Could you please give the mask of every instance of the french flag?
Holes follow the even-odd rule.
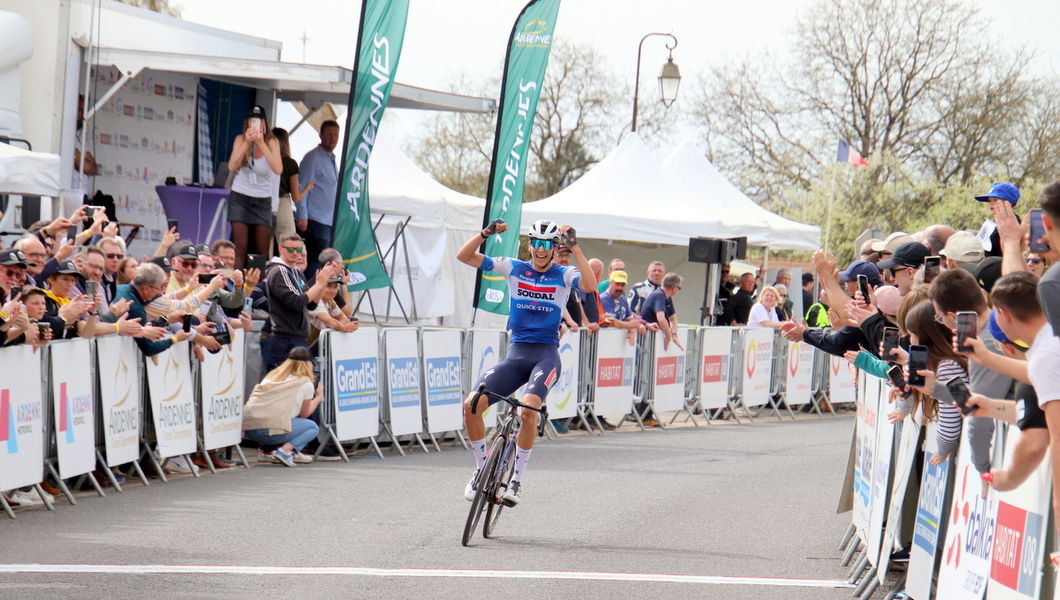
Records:
[[[843,139],[838,140],[837,162],[848,163],[854,166],[869,166],[869,163],[855,150],[851,147],[847,141]]]

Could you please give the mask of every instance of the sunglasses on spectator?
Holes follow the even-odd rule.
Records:
[[[288,247],[284,246],[283,249],[289,252],[296,253],[300,253],[304,252],[304,248],[301,246]]]
[[[125,257],[124,256],[123,254],[112,253],[111,254],[107,254],[104,256],[108,259],[113,260],[119,260]]]
[[[198,260],[184,260],[182,259],[178,262],[185,268],[194,268],[198,266]]]
[[[1026,261],[1027,264],[1040,264],[1044,261],[1043,260],[1039,258],[1027,258]]]
[[[532,248],[537,249],[550,250],[554,248],[555,242],[551,240],[532,239],[530,242]]]

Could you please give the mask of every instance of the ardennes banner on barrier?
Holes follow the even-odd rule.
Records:
[[[530,153],[530,143],[537,106],[549,58],[560,0],[529,0],[515,21],[510,35],[500,95],[488,187],[483,218],[483,227],[496,218],[503,218],[508,224],[508,231],[491,237],[484,242],[486,256],[517,257],[521,228],[521,211],[525,179]],[[476,270],[475,307],[497,314],[509,314],[508,286],[505,277]]]
[[[461,330],[424,330],[421,337],[424,376],[426,393],[424,404],[426,412],[428,432],[436,433],[463,430],[463,388],[461,380],[463,371]]]
[[[937,586],[938,597],[948,600],[982,600],[990,570],[998,503],[996,491],[988,487],[986,499],[982,497],[983,483],[979,474],[971,462],[967,431],[963,431],[957,460],[953,499],[949,512],[948,525]]]
[[[154,425],[159,455],[163,458],[194,453],[197,445],[196,419],[188,342],[181,342],[154,356],[145,358],[146,370]]]
[[[375,437],[379,435],[380,413],[380,386],[378,353],[379,343],[379,330],[373,327],[359,327],[355,332],[329,331],[327,337],[330,348],[331,392],[336,418],[336,434],[341,441]]]
[[[923,412],[918,408],[912,415],[908,415],[902,422],[898,449],[895,454],[896,462],[894,466],[895,471],[888,504],[887,516],[878,562],[873,563],[878,566],[877,579],[880,585],[884,584],[887,576],[891,553],[896,550],[895,546],[901,525],[905,497],[917,454],[917,444],[920,438],[921,427],[919,423]],[[887,385],[883,388],[889,390],[891,386]]]
[[[387,379],[387,389],[390,427],[394,436],[422,433],[422,415],[421,411],[422,381],[419,363],[419,346],[417,330],[405,328],[384,330],[383,334]]]
[[[561,373],[557,382],[550,392],[547,400],[548,410],[550,418],[564,418],[577,416],[578,410],[579,389],[578,385],[580,372],[581,333],[575,333],[568,331],[560,338],[559,349],[561,364]]]
[[[990,576],[987,593],[987,600],[1036,599],[1040,596],[1046,537],[1046,529],[1049,517],[1052,475],[1048,452],[1037,469],[1015,490],[998,493],[997,523],[995,531]],[[1013,459],[1018,441],[1022,434],[1014,424],[1008,424],[1006,436],[1006,457],[1010,463]]]
[[[32,346],[21,345],[0,349],[0,362],[8,373],[18,373],[19,377],[7,377],[0,381],[0,490],[9,490],[38,483],[43,479],[44,467],[44,410],[41,359]]]
[[[594,411],[597,416],[627,414],[632,410],[633,400],[633,384],[635,373],[635,348],[629,344],[624,330],[602,329],[595,334],[597,346]]]
[[[832,404],[855,403],[856,387],[852,372],[853,368],[843,356],[827,355],[828,362],[829,392],[829,402]]]
[[[96,339],[102,420],[107,463],[109,467],[116,467],[139,459],[139,445],[142,416],[141,383],[139,372],[140,353],[133,339],[122,336],[103,336]]]
[[[242,438],[243,407],[245,402],[245,335],[242,329],[231,329],[231,344],[224,346],[216,353],[206,353],[200,367],[200,389],[203,442],[205,449],[210,450],[238,445]]]
[[[391,281],[380,258],[370,216],[369,187],[369,166],[383,114],[387,106],[401,55],[410,0],[363,0],[357,39],[357,52],[354,65],[354,80],[349,93],[345,146],[339,170],[339,181],[333,221],[332,246],[341,253],[350,273],[349,290],[365,290],[391,286]]]
[[[853,523],[861,535],[863,541],[867,542],[872,500],[873,470],[877,463],[875,455],[878,437],[877,430],[879,423],[879,398],[863,396],[857,399],[857,417],[855,425],[856,439],[854,474]]]
[[[906,592],[916,600],[930,600],[935,559],[942,540],[940,535],[944,527],[948,506],[945,501],[948,489],[951,460],[947,460],[938,465],[931,464],[932,453],[928,451],[925,455],[912,545],[906,583]],[[928,426],[935,429],[937,424],[933,423]],[[929,439],[932,432],[928,432]]]
[[[94,386],[91,367],[91,340],[79,338],[50,344],[53,421],[60,477],[66,479],[92,471],[95,466],[95,406],[93,394]]]
[[[789,406],[810,403],[812,394],[812,386],[813,366],[815,350],[814,346],[801,342],[787,342],[788,346],[787,364],[785,374],[785,401]]]
[[[895,435],[895,425],[887,417],[887,399],[882,390],[885,386],[883,380],[862,373],[861,377],[866,380],[865,387],[867,398],[875,399],[877,414],[876,441],[873,453],[875,464],[872,470],[869,522],[869,530],[866,543],[871,564],[875,567],[882,543],[892,465],[892,453]]]
[[[705,327],[698,330],[699,355],[702,362],[700,374],[699,391],[701,405],[705,409],[711,409],[722,408],[726,406],[730,391],[730,375],[731,357],[734,329],[727,327]]]
[[[662,336],[658,334],[653,335],[654,341],[654,352],[653,389],[651,393],[654,408],[657,413],[681,410],[685,405],[684,399],[685,391],[685,363],[686,351],[682,348],[688,348],[688,327],[678,327],[678,340],[681,346],[671,342],[667,348],[663,349]]]
[[[763,406],[769,402],[773,358],[774,330],[769,328],[759,328],[745,328],[741,331],[743,342],[742,392],[742,402],[745,407]]]
[[[494,368],[500,361],[504,349],[503,342],[504,333],[496,330],[471,330],[471,366],[469,373],[467,393],[477,388],[478,383],[490,369]],[[487,427],[495,427],[497,422],[497,408],[491,406],[482,413],[484,422]]]

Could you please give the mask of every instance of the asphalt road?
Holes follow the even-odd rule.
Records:
[[[461,494],[473,464],[470,453],[452,444],[439,453],[355,459],[352,464],[319,463],[292,469],[272,464],[126,489],[103,498],[83,496],[76,507],[60,502],[57,511],[23,510],[13,522],[0,515],[0,598],[412,598],[576,598],[580,600],[636,598],[817,599],[850,598],[851,590],[830,585],[847,577],[835,548],[850,518],[834,514],[854,420],[847,414],[780,423],[774,420],[644,432],[626,428],[604,435],[571,434],[537,445],[526,478],[523,505],[504,514],[496,539],[475,538],[473,547],[462,548],[459,540],[468,506]],[[16,564],[70,565],[71,573],[14,573]]]

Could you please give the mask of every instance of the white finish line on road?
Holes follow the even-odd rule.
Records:
[[[15,574],[103,574],[162,575],[275,575],[283,576],[324,575],[408,578],[478,578],[632,582],[637,583],[679,583],[683,584],[829,588],[853,588],[847,581],[814,579],[726,576],[602,572],[488,570],[464,569],[392,569],[336,566],[329,567],[190,565],[118,565],[96,564],[0,564],[0,573]]]

